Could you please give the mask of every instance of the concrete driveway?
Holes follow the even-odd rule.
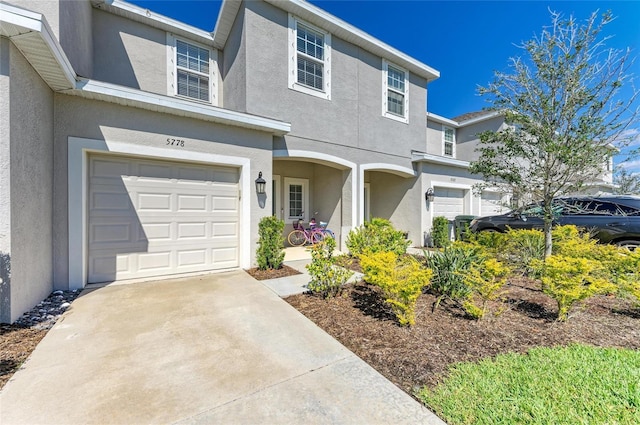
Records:
[[[43,340],[23,367],[0,393],[0,423],[7,424],[106,424],[160,423],[189,424],[195,423],[254,424],[419,424],[442,424],[440,420],[299,313],[268,288],[241,271],[175,280],[108,286],[84,292]]]

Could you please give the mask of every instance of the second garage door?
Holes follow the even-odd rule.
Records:
[[[464,208],[464,189],[440,188],[436,187],[434,191],[434,201],[433,205],[434,211],[434,217],[443,216],[452,221],[457,215],[461,215],[465,213]]]
[[[509,210],[503,206],[502,199],[502,194],[495,192],[483,192],[481,196],[481,216],[487,216],[501,214]]]
[[[88,220],[89,240],[88,283],[101,282],[239,267],[239,207],[238,170],[234,168],[161,161],[134,159],[116,156],[96,155],[89,159],[89,197]]]

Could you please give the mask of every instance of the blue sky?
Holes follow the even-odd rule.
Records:
[[[540,33],[542,27],[550,23],[549,9],[573,16],[580,20],[586,19],[593,11],[611,10],[617,19],[606,27],[606,34],[614,37],[608,41],[608,46],[621,49],[631,47],[638,58],[632,72],[636,75],[640,86],[640,0],[622,1],[435,1],[342,0],[324,1],[311,0],[313,4],[436,69],[441,72],[441,77],[429,85],[428,111],[449,118],[487,106],[486,101],[477,95],[477,86],[489,84],[495,70],[507,70],[508,59],[522,52],[515,45]],[[128,0],[132,3],[208,31],[213,31],[221,1],[199,0],[154,0]],[[640,160],[629,168],[640,172]],[[640,146],[640,136],[636,140]]]

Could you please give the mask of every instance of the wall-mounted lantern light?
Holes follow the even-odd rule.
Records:
[[[432,188],[428,188],[426,192],[425,193],[425,200],[428,202],[433,202],[435,197],[434,195],[434,191]]]
[[[258,177],[255,181],[257,194],[261,195],[266,193],[266,182],[262,177],[262,173],[260,170]]]

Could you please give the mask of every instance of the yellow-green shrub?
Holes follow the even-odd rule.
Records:
[[[584,258],[598,262],[602,267],[596,273],[613,284],[610,290],[623,297],[631,297],[640,302],[640,279],[639,275],[640,267],[640,250],[632,251],[612,245],[598,243],[587,233],[582,233],[574,226],[559,226],[553,230],[554,244],[554,254],[575,258]]]
[[[465,274],[464,278],[464,282],[472,291],[468,298],[462,304],[463,309],[471,316],[477,319],[484,317],[487,311],[487,303],[497,299],[504,294],[502,290],[507,280],[507,276],[510,272],[509,268],[494,258],[490,258],[481,262],[473,264]]]
[[[610,261],[608,265],[609,273],[612,280],[617,286],[617,295],[623,297],[629,297],[633,298],[638,306],[640,306],[640,248],[634,251],[618,248],[618,255],[615,262]]]
[[[311,279],[307,286],[310,291],[314,293],[319,294],[326,298],[334,296],[338,294],[343,286],[352,275],[351,271],[336,265],[336,260],[333,254],[336,244],[334,238],[327,238],[322,242],[314,245],[311,249],[312,261],[306,267],[310,275]]]
[[[431,270],[421,266],[419,262],[410,256],[398,256],[392,252],[366,252],[360,256],[360,263],[365,274],[365,281],[381,288],[385,300],[390,306],[397,319],[402,326],[415,324],[415,311],[417,300],[424,287],[428,285],[432,274]]]
[[[532,260],[542,260],[544,257],[544,250],[545,246],[544,239],[544,235],[542,231],[534,229],[510,229],[506,234],[506,241],[499,255],[501,259],[511,265],[514,269],[518,269],[525,273],[530,273],[532,269],[530,264]]]
[[[604,267],[598,261],[586,258],[577,258],[561,255],[552,255],[543,261],[534,260],[531,265],[536,268],[541,278],[543,292],[553,298],[558,303],[558,320],[563,321],[567,320],[569,312],[574,304],[595,295],[615,291],[615,286],[603,275]]]

